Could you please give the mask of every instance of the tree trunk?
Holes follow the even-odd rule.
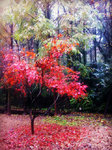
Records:
[[[87,61],[86,56],[86,51],[85,47],[86,49],[84,42],[82,45],[83,57],[83,62],[85,66]],[[86,25],[84,20],[83,27],[84,27],[83,29],[83,33],[85,36],[85,25]]]
[[[5,88],[6,99],[5,100],[5,111],[7,114],[7,110],[8,100],[8,92]]]
[[[31,41],[27,40],[27,47],[30,52],[30,42]]]
[[[17,41],[18,40],[15,40],[17,49],[19,53],[19,45]]]
[[[83,62],[85,66],[87,62],[86,57],[86,52],[84,48],[83,51]]]
[[[94,41],[94,54],[95,62],[97,62],[97,58],[96,45],[96,38]]]
[[[94,62],[93,61],[92,53],[92,49],[90,49],[90,63]]]
[[[8,88],[8,97],[7,110],[7,114],[10,115],[11,115],[11,107],[10,94],[10,90]]]
[[[96,45],[96,37],[93,42],[94,42],[94,61],[97,62],[97,58]],[[96,27],[94,33],[96,36]]]
[[[57,107],[56,98],[54,98],[54,102],[55,114],[53,115],[57,115]]]
[[[57,101],[59,97],[59,93],[56,97],[56,93],[54,93],[54,105],[55,111],[54,115],[57,115]]]
[[[12,51],[13,49],[13,24],[10,25],[11,33],[11,46],[10,44]]]
[[[58,4],[58,35],[60,33],[59,26],[59,1]]]
[[[24,114],[27,114],[27,101],[26,97],[23,97],[23,102]]]
[[[31,125],[31,134],[34,134],[34,121],[35,117],[33,113],[32,112],[32,107],[30,110],[29,117],[30,115]]]
[[[51,15],[50,4],[48,2],[46,8],[45,12],[45,16],[47,19],[51,19]]]
[[[111,95],[112,91],[111,89],[108,93],[106,107],[105,105],[104,115],[106,118],[108,108],[109,106],[110,100],[111,102],[112,94]]]
[[[108,63],[111,63],[112,57],[112,46],[110,45],[109,44],[108,51]]]
[[[32,118],[31,121],[31,133],[34,134],[34,118]]]

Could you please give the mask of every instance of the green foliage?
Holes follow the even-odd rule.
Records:
[[[70,107],[76,111],[87,112],[91,112],[92,109],[93,111],[93,102],[91,98],[90,99],[90,95],[87,95],[89,96],[81,100],[79,100],[79,101],[72,98],[70,101],[71,105],[72,106]]]
[[[40,40],[48,38],[48,36],[53,36],[55,33],[53,24],[51,20],[46,19],[42,12],[43,11],[37,10],[33,2],[29,1],[23,2],[21,0],[21,2],[17,4],[18,3],[13,3],[5,9],[4,14],[3,12],[2,18],[4,22],[9,24],[9,23],[14,25],[14,33],[13,37],[19,42],[23,42],[24,40],[26,41],[32,38],[35,38],[33,39],[37,40],[41,39]]]
[[[78,111],[91,112],[104,112],[108,98],[108,94],[110,90],[112,87],[112,70],[110,66],[110,65],[102,63],[97,64],[93,64],[86,66],[76,61],[76,62],[73,63],[76,70],[80,71],[80,79],[85,82],[84,83],[88,85],[88,95],[87,97],[83,99],[78,101],[74,99],[72,99],[70,100],[71,106],[74,110]],[[108,110],[109,112],[111,111],[111,107],[109,104]]]
[[[90,48],[92,46],[88,43],[90,43],[90,41],[96,37],[94,34],[86,33],[87,34],[83,33],[77,33],[73,35],[73,38],[79,42],[80,44],[81,42],[83,46],[84,44],[84,48],[86,45],[86,49]]]
[[[66,10],[67,11],[65,15],[64,13],[61,17],[59,15],[60,24],[60,28],[67,37],[68,35],[75,40],[80,43],[82,43],[83,48],[87,49],[86,50],[91,46],[90,41],[92,40],[97,36],[90,31],[95,28],[100,29],[102,28],[102,24],[101,23],[97,18],[100,18],[100,20],[102,16],[100,12],[98,12],[98,10],[91,7],[88,3],[84,3],[81,1],[73,1],[69,3],[68,2],[64,3],[63,1]],[[67,6],[68,9],[66,9]]]
[[[112,86],[112,70],[108,64],[105,64],[101,63],[103,64],[99,63],[101,64],[96,64],[90,65],[91,67],[92,73],[91,71],[90,78],[86,80],[87,83],[91,90],[89,94],[89,95],[93,102],[94,106],[94,111],[103,112],[104,112],[105,107],[108,99],[108,93]]]
[[[89,78],[89,76],[91,72],[91,68],[88,66],[86,66],[78,61],[74,61],[73,64],[73,65],[77,70],[78,71],[80,72],[81,79],[88,78]]]
[[[40,18],[38,18],[34,26],[34,31],[36,35],[35,34],[35,39],[39,39],[43,41],[43,40],[47,40],[49,36],[50,37],[55,35],[55,33],[54,26],[51,20],[47,19],[43,16],[40,20]]]

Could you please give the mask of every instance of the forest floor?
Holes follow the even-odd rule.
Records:
[[[54,117],[46,116],[38,116],[35,120],[35,134],[31,136],[30,125],[30,119],[28,115],[14,115],[9,116],[5,114],[0,114],[0,150],[112,150],[112,117],[108,115],[105,119],[103,115],[95,114],[81,114],[75,113],[71,115],[53,116]]]

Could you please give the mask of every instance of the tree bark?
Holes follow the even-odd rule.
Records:
[[[54,93],[54,102],[55,114],[53,115],[57,115],[57,108],[56,97]]]
[[[7,114],[7,110],[8,100],[8,92],[5,88],[6,99],[5,100],[5,111]]]
[[[59,97],[59,95],[58,93],[56,97],[56,93],[54,93],[54,105],[55,111],[54,115],[57,115],[58,114],[57,109],[57,101]]]
[[[83,58],[83,62],[85,66],[87,62],[86,56],[86,52],[85,45],[83,42],[82,47]],[[85,25],[86,25],[84,20],[83,27],[83,33],[85,36]]]
[[[58,4],[58,35],[60,33],[59,26],[59,1]]]
[[[90,49],[90,63],[94,62],[93,61],[92,53],[92,49]]]
[[[32,118],[31,121],[31,133],[34,134],[34,118]]]
[[[96,45],[96,37],[93,42],[94,42],[94,61],[97,62],[97,58]],[[96,27],[94,33],[96,36]]]
[[[34,119],[36,118],[34,114],[32,112],[32,107],[29,114],[30,115],[31,125],[31,134],[34,134]]]
[[[27,40],[27,45],[29,52],[30,50],[30,42],[31,41]]]
[[[8,97],[7,110],[7,114],[10,115],[11,115],[11,107],[10,94],[10,90],[8,88]]]
[[[85,66],[87,62],[86,57],[86,52],[84,48],[83,49],[83,62]]]
[[[110,100],[111,102],[112,94],[111,95],[112,91],[111,89],[108,93],[106,107],[105,105],[104,115],[106,118],[108,108],[109,106]]]
[[[13,24],[10,25],[11,33],[11,46],[10,44],[12,51],[13,49]]]
[[[46,8],[45,12],[45,16],[47,19],[51,19],[51,15],[50,4],[48,2]]]

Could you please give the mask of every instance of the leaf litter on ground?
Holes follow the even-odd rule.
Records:
[[[94,149],[111,150],[112,148],[112,126],[111,117],[105,118],[101,115],[96,114],[81,114],[80,112],[80,115],[74,114],[70,115],[54,116],[52,117],[48,116],[44,117],[42,116],[38,116],[35,120],[35,134],[31,136],[30,124],[30,120],[28,116],[29,115],[13,115],[9,116],[4,114],[0,116],[0,123],[1,121],[0,128],[0,141],[1,145],[0,149],[5,150],[21,150],[42,150],[40,149],[50,150],[54,149],[55,150],[59,150],[57,149],[63,150],[67,149],[74,150],[74,149],[79,150]]]

